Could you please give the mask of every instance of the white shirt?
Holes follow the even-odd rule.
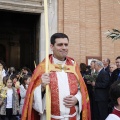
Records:
[[[96,72],[94,68],[93,71],[91,68],[91,74]]]
[[[112,114],[109,114],[107,118],[104,120],[120,120],[120,116],[119,118],[117,115],[110,113]],[[120,110],[115,107],[113,108],[116,109],[118,111],[120,111]]]
[[[12,89],[8,89],[7,92],[7,103],[6,108],[12,108],[12,100],[13,90]]]
[[[2,80],[4,76],[5,78],[6,74],[4,68],[1,73],[2,77]]]
[[[6,75],[4,68],[2,71],[2,76],[5,77]]]
[[[109,114],[107,118],[104,120],[120,120],[120,117],[116,116],[118,115],[113,114]]]

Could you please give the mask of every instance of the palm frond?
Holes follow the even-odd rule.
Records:
[[[110,38],[114,40],[112,41],[119,39],[120,39],[120,31],[116,29],[112,29],[112,31],[108,30],[109,31],[105,33],[107,33],[107,38]]]
[[[111,29],[115,32],[116,32],[120,33],[120,31],[116,29]]]

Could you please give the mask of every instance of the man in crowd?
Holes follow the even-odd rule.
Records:
[[[117,68],[115,64],[110,64],[110,71],[109,75],[111,76],[114,70]]]
[[[95,69],[98,73],[98,75],[95,82],[92,82],[92,86],[94,86],[94,98],[95,96],[94,105],[94,111],[95,119],[93,120],[105,120],[106,116],[107,118],[108,112],[108,105],[109,91],[108,93],[109,89],[109,77],[108,73],[102,68],[104,67],[102,62],[100,61],[96,61],[95,64]]]
[[[113,71],[110,77],[110,87],[115,81],[120,80],[120,57],[119,55],[116,59],[116,64],[117,68]],[[111,113],[112,112],[114,107],[114,104],[110,99],[108,107],[109,109],[109,113]]]
[[[109,73],[110,71],[109,66],[110,68],[110,60],[111,59],[107,58],[103,60],[104,70]]]
[[[46,111],[45,94],[46,94],[45,89],[46,85],[49,85],[50,87],[51,108],[51,120],[81,120],[79,119],[86,120],[90,120],[90,112],[89,99],[86,87],[79,70],[79,67],[73,59],[69,57],[67,57],[69,40],[68,36],[62,33],[56,33],[52,35],[51,40],[51,44],[50,46],[53,53],[52,55],[49,55],[49,65],[48,69],[49,73],[45,73],[45,60],[39,64],[35,70],[31,80],[31,82],[28,89],[27,94],[28,95],[25,100],[22,117],[22,120],[38,120],[36,119],[42,120],[46,120]],[[80,114],[82,110],[82,118],[80,118]]]
[[[117,80],[120,80],[120,57],[119,55],[116,59],[116,65],[117,67],[113,72],[110,79],[111,79],[111,84]]]

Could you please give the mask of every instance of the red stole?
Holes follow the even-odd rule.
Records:
[[[53,115],[60,116],[59,100],[59,95],[58,84],[58,80],[55,72],[53,72],[50,77],[50,81],[51,81],[50,85],[51,91],[51,114]],[[78,82],[75,75],[71,73],[66,73],[68,74],[68,78],[70,91],[70,95],[76,95],[78,91],[78,85],[77,87],[78,83]],[[75,107],[71,107],[73,108],[70,108],[70,115],[75,113],[76,112]],[[69,120],[76,120],[76,116],[69,118]],[[54,119],[52,118],[52,120],[56,120]]]
[[[120,116],[120,111],[118,111],[118,110],[114,108],[113,112],[111,113],[117,115],[119,118]]]
[[[60,108],[59,101],[59,94],[58,85],[58,81],[57,77],[56,72],[53,72],[50,77],[50,82],[51,80],[50,84],[51,92],[51,114],[53,115],[60,116],[60,110],[59,106]],[[78,91],[78,79],[77,81],[76,76],[72,73],[67,73],[68,77],[68,81],[70,90],[70,95],[76,95]],[[71,107],[73,108],[70,108],[70,115],[75,113],[76,112],[75,107]],[[71,59],[67,59],[66,62],[67,65],[73,65],[72,61]],[[76,116],[75,116],[71,118],[68,119],[71,120],[76,120]],[[53,62],[52,57],[51,57],[50,61]],[[52,118],[51,120],[56,120]]]

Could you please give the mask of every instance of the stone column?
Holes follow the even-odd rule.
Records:
[[[57,32],[57,0],[49,0],[48,5],[48,15],[49,21],[48,19],[49,23],[49,35],[51,38],[51,35]],[[44,12],[41,13],[40,26],[40,33],[39,48],[39,61],[42,61],[45,57],[45,27],[44,16]],[[50,49],[49,52],[50,53],[51,53]]]

